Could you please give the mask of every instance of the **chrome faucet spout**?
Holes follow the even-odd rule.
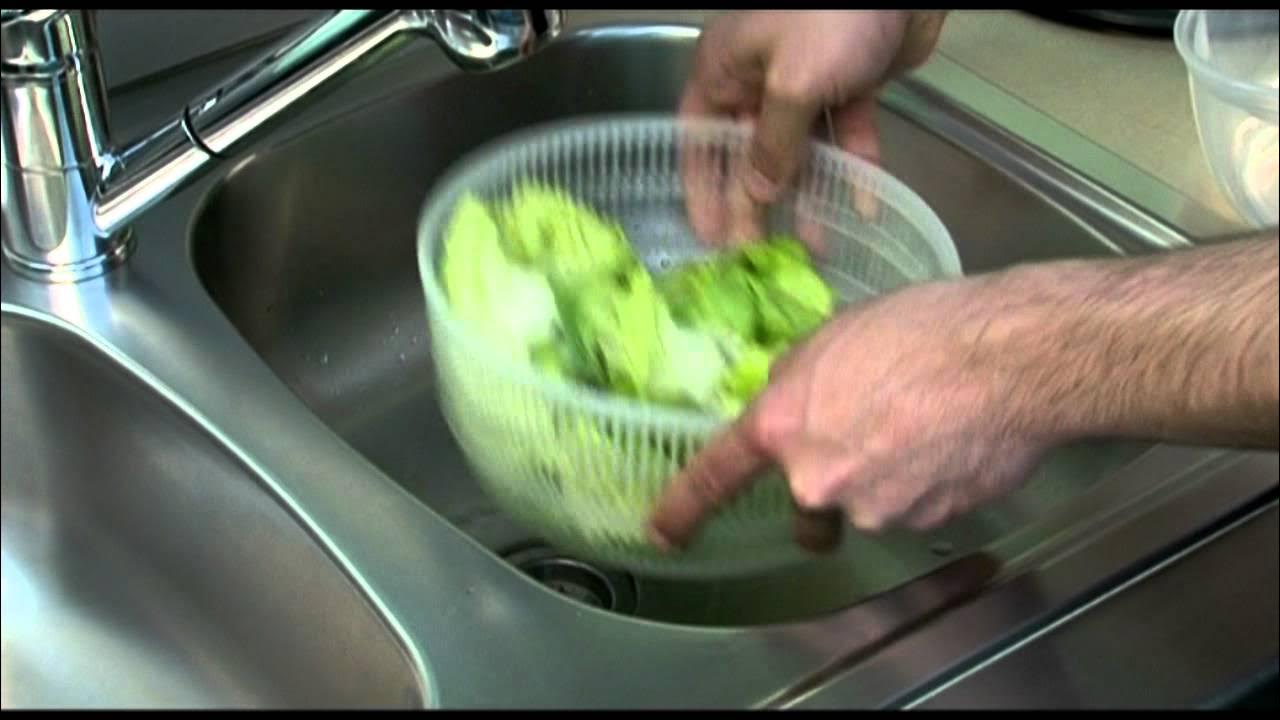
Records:
[[[346,76],[397,41],[417,33],[431,37],[457,66],[466,71],[494,71],[530,56],[561,32],[564,16],[557,10],[340,10],[297,33],[184,108],[159,129],[129,147],[117,148],[110,139],[93,12],[74,10],[4,10],[0,17],[0,78],[3,89],[3,252],[16,270],[51,281],[76,281],[98,276],[127,257],[133,243],[128,227],[137,216],[193,181],[219,161],[233,156],[267,129],[293,115],[333,79]]]

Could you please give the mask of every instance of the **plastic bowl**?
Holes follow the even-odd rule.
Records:
[[[1258,227],[1271,227],[1277,224],[1277,137],[1278,87],[1277,40],[1280,11],[1274,10],[1192,10],[1180,12],[1174,28],[1175,44],[1188,70],[1191,99],[1201,145],[1216,180],[1241,215]]]

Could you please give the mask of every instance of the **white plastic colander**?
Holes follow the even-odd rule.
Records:
[[[696,240],[687,218],[680,158],[697,157],[701,189],[723,199],[727,179],[746,157],[748,130],[728,122],[682,120],[672,116],[626,115],[578,119],[524,130],[483,147],[462,160],[429,194],[419,223],[418,250],[443,413],[488,495],[519,522],[565,552],[609,566],[666,577],[713,578],[764,572],[811,558],[792,541],[794,505],[784,478],[771,472],[709,520],[693,545],[681,553],[662,554],[647,541],[646,522],[670,478],[723,423],[720,419],[691,411],[650,405],[542,375],[493,351],[452,313],[439,280],[445,229],[461,196],[472,192],[488,202],[507,198],[518,185],[532,181],[558,187],[622,225],[642,262],[657,270],[712,252]],[[791,233],[820,227],[824,238],[817,266],[845,303],[856,302],[910,283],[961,275],[960,261],[947,231],[929,207],[906,186],[879,168],[830,146],[815,143],[795,190],[767,212],[765,231]]]

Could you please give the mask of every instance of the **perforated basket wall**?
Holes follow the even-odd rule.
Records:
[[[784,480],[773,472],[709,520],[694,546],[679,554],[660,554],[646,539],[646,521],[671,475],[719,428],[719,420],[691,412],[648,405],[538,375],[532,368],[516,365],[491,350],[451,313],[438,280],[444,230],[459,198],[470,191],[489,201],[507,197],[522,182],[537,181],[561,188],[621,223],[642,261],[659,269],[710,252],[694,236],[688,221],[681,159],[697,158],[697,185],[712,202],[725,202],[733,171],[747,156],[747,131],[729,123],[633,115],[591,118],[543,126],[502,139],[465,157],[429,195],[419,223],[418,251],[443,410],[453,432],[484,488],[506,512],[562,550],[603,564],[652,575],[701,578],[764,572],[807,559],[791,540],[793,504]],[[769,210],[763,221],[767,230],[789,232],[821,230],[820,270],[845,302],[854,302],[912,283],[961,274],[959,260],[947,230],[919,197],[886,172],[829,146],[815,144],[795,191]]]

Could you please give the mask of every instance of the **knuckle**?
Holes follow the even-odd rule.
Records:
[[[782,62],[772,64],[765,77],[764,89],[767,95],[781,102],[801,106],[810,105],[821,102],[823,93],[821,76],[806,65],[797,66]]]
[[[797,505],[802,508],[807,509],[815,509],[821,507],[827,501],[826,494],[816,487],[816,483],[793,483],[791,486],[791,493]]]
[[[749,415],[745,420],[744,427],[746,439],[765,451],[776,453],[786,444],[787,440],[792,434],[795,423],[784,414],[766,409]]]

